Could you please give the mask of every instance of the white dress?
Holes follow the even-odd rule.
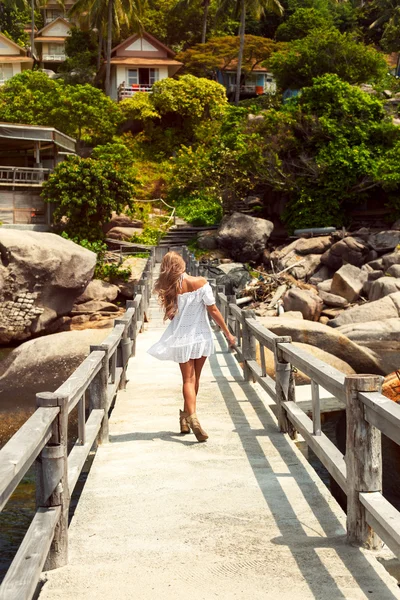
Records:
[[[197,290],[180,294],[177,297],[178,310],[159,341],[148,350],[149,354],[161,360],[171,360],[183,364],[191,359],[196,359],[204,356],[209,357],[214,351],[214,341],[206,307],[215,304],[215,299],[210,284],[206,284]]]

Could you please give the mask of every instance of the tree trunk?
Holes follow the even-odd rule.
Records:
[[[237,69],[236,85],[235,94],[235,105],[237,106],[239,102],[240,96],[240,90],[241,76],[243,56],[244,49],[245,35],[245,28],[246,6],[246,0],[241,0],[241,4],[240,27],[239,31],[240,41]]]
[[[201,40],[201,42],[203,45],[206,41],[207,25],[207,21],[210,3],[210,0],[204,0],[203,3],[203,9],[204,7],[203,14],[202,35]]]
[[[34,33],[35,25],[35,9],[34,0],[31,0],[31,58],[33,58],[32,69],[33,69],[35,63],[34,52],[34,39],[35,31]]]
[[[107,37],[106,69],[105,92],[107,96],[110,96],[111,80],[111,62],[112,36],[112,28],[113,6],[113,0],[109,0],[108,9]]]
[[[98,73],[101,67],[102,50],[103,42],[103,31],[100,25],[99,34],[98,47],[97,66],[97,71]]]

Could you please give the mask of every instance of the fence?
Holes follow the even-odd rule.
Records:
[[[46,392],[37,394],[37,410],[0,451],[0,511],[4,508],[10,497],[32,464],[36,461],[36,512],[29,528],[0,587],[0,600],[30,600],[35,592],[44,564],[49,569],[57,568],[66,564],[68,560],[68,517],[70,498],[91,448],[108,441],[108,421],[110,409],[118,389],[124,389],[126,384],[126,371],[129,358],[135,355],[137,333],[142,330],[151,292],[153,267],[155,263],[155,252],[153,248],[141,279],[136,287],[134,301],[127,301],[127,310],[122,318],[115,320],[114,327],[102,344],[90,347],[90,354],[54,393]],[[78,411],[78,437],[69,454],[67,450],[68,434],[68,417],[76,406]],[[86,419],[86,396],[89,404],[89,413]]]
[[[349,543],[372,549],[380,548],[383,541],[400,559],[400,512],[382,496],[382,485],[381,433],[400,445],[400,406],[381,394],[382,377],[375,375],[357,375],[345,376],[339,371],[303,350],[293,345],[290,337],[276,335],[264,327],[255,319],[253,311],[240,309],[235,302],[235,296],[227,296],[221,286],[217,287],[214,280],[209,280],[214,290],[217,305],[237,340],[235,348],[238,360],[242,366],[245,380],[258,382],[277,405],[278,424],[281,431],[295,438],[298,431],[347,496],[347,538]],[[332,395],[345,403],[347,420],[346,451],[345,457],[321,430],[321,412],[319,386],[329,391]],[[296,404],[293,367],[305,373],[311,379],[312,418],[308,417]],[[195,275],[207,275],[206,266],[198,263],[185,247],[183,254],[189,272]],[[265,347],[274,353],[275,369],[275,380],[268,376],[266,369]],[[260,350],[260,366],[256,359],[257,342]]]
[[[36,184],[40,185],[47,179],[50,173],[50,169],[17,167],[0,166],[0,183],[17,184],[29,184],[31,185]]]

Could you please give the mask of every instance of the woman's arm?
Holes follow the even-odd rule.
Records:
[[[227,339],[229,346],[232,347],[236,344],[236,340],[235,336],[231,334],[219,310],[215,304],[206,306],[208,313],[221,329]]]

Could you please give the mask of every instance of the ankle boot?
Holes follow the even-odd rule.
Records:
[[[199,442],[203,442],[207,440],[208,439],[208,435],[202,428],[197,417],[196,413],[191,414],[193,415],[188,416],[186,420],[196,437]]]
[[[180,409],[179,421],[180,419],[180,430],[181,434],[189,434],[190,432],[190,428],[187,421],[188,414]]]

